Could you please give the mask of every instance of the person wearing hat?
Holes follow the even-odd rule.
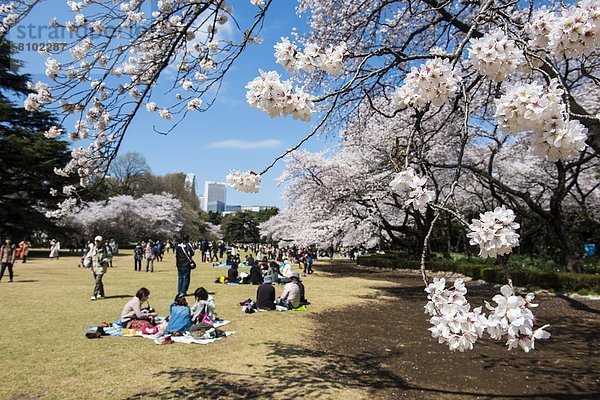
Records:
[[[300,289],[297,284],[299,280],[299,276],[297,273],[293,273],[291,278],[286,278],[286,283],[284,287],[283,291],[277,303],[277,304],[288,308],[289,309],[296,308],[300,306]]]
[[[96,236],[94,242],[91,246],[85,258],[84,265],[91,265],[92,270],[95,282],[95,285],[92,297],[90,299],[92,301],[103,298],[105,294],[102,280],[112,259],[112,254],[109,247],[105,244],[104,244],[102,236]]]
[[[271,310],[275,309],[275,289],[272,283],[272,278],[270,275],[266,275],[263,282],[257,289],[257,296],[256,304],[259,309],[266,310]]]

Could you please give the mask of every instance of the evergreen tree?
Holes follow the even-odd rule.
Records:
[[[10,42],[4,41],[0,46],[0,222],[0,236],[13,235],[17,241],[35,231],[43,231],[50,232],[56,229],[54,222],[44,216],[44,208],[55,206],[59,199],[50,195],[49,190],[53,188],[61,189],[67,183],[66,179],[53,173],[54,167],[63,167],[70,159],[67,142],[57,140],[51,140],[44,137],[43,133],[53,125],[58,125],[55,119],[49,112],[29,112],[15,103],[30,92],[27,86],[30,76],[19,74],[22,63],[14,59]]]
[[[238,211],[234,213],[227,215],[222,219],[221,230],[223,233],[223,239],[227,242],[254,243],[260,241],[260,232],[258,226],[258,221],[256,216],[254,213],[246,211]]]

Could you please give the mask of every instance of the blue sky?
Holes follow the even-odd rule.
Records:
[[[258,75],[258,69],[275,70],[287,77],[285,70],[274,62],[273,46],[281,36],[290,36],[293,26],[301,33],[306,29],[304,22],[306,18],[300,19],[295,13],[296,2],[288,0],[275,0],[259,37],[265,40],[262,45],[249,47],[223,84],[217,102],[206,112],[191,113],[167,137],[153,132],[153,126],[163,131],[169,129],[171,125],[153,114],[144,111],[137,116],[124,141],[120,152],[137,151],[144,155],[154,174],[160,175],[172,172],[195,173],[198,184],[198,192],[202,193],[204,181],[223,181],[231,169],[261,171],[275,158],[303,138],[311,129],[312,123],[299,122],[289,118],[272,119],[267,115],[249,106],[245,100],[245,84]],[[281,208],[284,204],[280,194],[283,189],[275,184],[285,164],[281,163],[264,176],[260,194],[239,193],[228,187],[227,204],[256,205],[275,205]],[[53,15],[62,21],[72,19],[72,14],[63,0],[45,0],[22,24],[47,24]],[[31,73],[33,81],[46,80],[43,66],[44,58],[33,52],[24,52],[16,56],[26,61],[24,72]],[[249,0],[229,1],[235,8],[235,14],[244,19],[252,16],[255,11]],[[318,139],[313,139],[303,148],[314,151],[323,145]],[[12,41],[27,43],[27,39],[16,39],[13,34]],[[30,39],[30,42],[44,41]]]

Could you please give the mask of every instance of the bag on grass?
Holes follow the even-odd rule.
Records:
[[[131,329],[143,331],[145,327],[147,329],[154,326],[150,321],[146,320],[133,320],[129,325],[128,323],[128,328]]]

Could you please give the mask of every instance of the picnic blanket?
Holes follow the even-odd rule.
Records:
[[[277,311],[308,311],[308,308],[304,305],[302,305],[296,308],[288,309],[285,307],[284,307],[277,305],[276,308]]]
[[[229,268],[233,265],[224,263],[220,263],[218,264],[213,264],[212,267],[217,268]],[[250,268],[251,266],[244,263],[241,263],[237,266],[240,268]]]
[[[159,329],[159,333],[152,335],[145,335],[139,330],[128,329],[120,327],[117,320],[109,326],[102,326],[105,333],[110,336],[133,337],[141,337],[154,340],[158,339],[163,336],[168,335],[166,332],[167,323],[166,319],[157,316],[157,326]],[[186,333],[182,336],[171,336],[172,341],[176,343],[199,344],[208,344],[214,342],[223,338],[223,337],[212,338],[209,330],[202,336],[197,337],[189,335],[189,333]],[[228,320],[217,320],[213,325],[214,328],[219,328],[230,323]],[[100,326],[94,326],[84,329],[87,331],[96,331]],[[229,336],[235,333],[234,331],[225,331],[225,337]]]

